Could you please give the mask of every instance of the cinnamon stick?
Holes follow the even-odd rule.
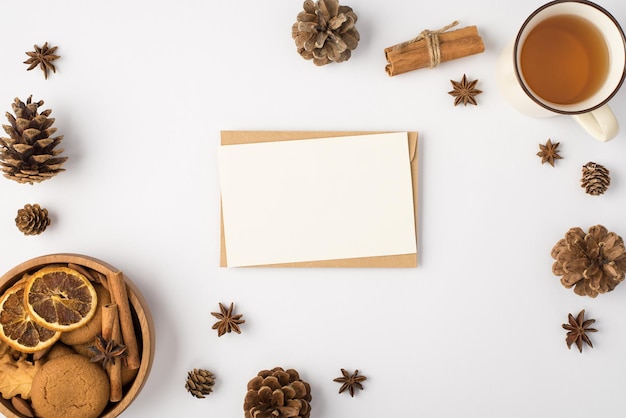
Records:
[[[100,283],[104,288],[110,292],[109,286],[108,283],[106,276],[102,273],[94,270],[93,272],[94,272],[98,279],[98,283]]]
[[[75,270],[87,277],[88,280],[94,283],[98,283],[104,286],[108,291],[108,285],[106,281],[106,276],[99,272],[74,263],[68,263],[68,268]]]
[[[68,268],[72,269],[82,274],[87,277],[87,279],[91,282],[98,282],[98,281],[97,277],[93,276],[91,273],[91,271],[81,265],[80,265],[73,263],[68,263]]]
[[[126,366],[132,370],[140,368],[140,359],[137,338],[135,332],[126,286],[122,272],[119,271],[111,274],[107,277],[109,286],[109,290],[111,294],[113,302],[118,306],[119,320],[124,344],[126,345],[127,349]]]
[[[115,302],[102,307],[102,335],[105,340],[113,340],[115,344],[122,344],[122,335],[120,326],[118,308]],[[122,398],[123,393],[122,384],[122,363],[121,359],[117,359],[114,363],[109,362],[106,367],[106,371],[109,377],[110,385],[110,402],[119,402]]]
[[[430,48],[426,39],[421,39],[414,42],[406,42],[389,47],[384,50],[388,64],[386,65],[385,69],[389,76],[393,76],[426,67],[431,67],[432,60]],[[437,33],[439,44],[439,58],[440,62],[448,61],[484,52],[485,48],[483,41],[479,34],[476,25],[446,32]]]

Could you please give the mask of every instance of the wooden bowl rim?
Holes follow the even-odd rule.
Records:
[[[140,291],[130,279],[124,274],[124,278],[128,289],[129,300],[138,318],[143,342],[140,368],[132,384],[121,400],[103,414],[100,418],[113,418],[119,416],[132,402],[139,394],[146,382],[151,369],[154,358],[155,344],[155,333],[153,320],[147,303]],[[106,275],[119,272],[120,270],[101,260],[90,256],[73,253],[57,253],[36,257],[19,264],[0,277],[0,295],[25,272],[48,264],[61,263],[72,263],[84,266]],[[15,411],[10,401],[0,397],[0,412],[8,418],[21,418],[22,416]]]

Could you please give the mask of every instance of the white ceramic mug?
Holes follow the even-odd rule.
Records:
[[[499,87],[503,95],[512,106],[522,113],[535,117],[553,116],[560,114],[571,115],[587,132],[600,141],[608,141],[617,135],[619,126],[614,114],[607,103],[617,92],[622,84],[626,75],[626,42],[623,31],[616,19],[607,11],[598,5],[586,0],[557,0],[546,4],[536,10],[526,19],[518,33],[516,39],[505,48],[500,55],[497,70]],[[529,79],[522,69],[524,64],[529,76],[531,67],[536,74],[543,74],[556,69],[564,60],[550,64],[529,64],[522,52],[528,42],[529,36],[540,22],[544,28],[547,20],[553,21],[563,17],[574,15],[576,20],[581,18],[596,27],[606,46],[606,57],[608,61],[602,78],[587,96],[573,102],[546,99],[530,86]],[[553,39],[561,39],[561,34],[543,31],[551,36],[550,42],[554,43]],[[568,48],[558,46],[557,50],[559,54]],[[537,29],[533,36],[537,36],[541,29]],[[567,78],[559,78],[557,85]],[[558,54],[552,54],[549,61]],[[599,63],[591,62],[594,67]]]

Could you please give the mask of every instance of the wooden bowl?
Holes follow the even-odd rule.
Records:
[[[111,418],[119,416],[132,402],[139,394],[147,379],[153,362],[155,345],[155,335],[153,321],[146,302],[136,286],[124,275],[136,332],[138,338],[141,361],[139,369],[134,381],[127,386],[120,402],[114,403],[110,401],[100,418]],[[33,272],[46,265],[53,264],[64,264],[73,263],[96,271],[108,276],[114,273],[119,273],[119,270],[104,262],[88,256],[76,254],[51,254],[29,260],[15,267],[0,277],[0,294],[4,293],[9,287],[17,281],[27,272]],[[9,418],[19,418],[24,417],[16,411],[10,401],[0,397],[0,413]]]

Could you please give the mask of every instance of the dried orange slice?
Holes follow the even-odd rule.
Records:
[[[11,347],[25,353],[32,353],[48,347],[55,343],[59,338],[61,333],[41,326],[33,320],[24,304],[24,291],[26,282],[21,280],[6,291],[0,300],[0,338]]]
[[[94,315],[97,307],[97,295],[93,286],[84,275],[67,267],[49,266],[41,269],[28,278],[25,286],[24,303],[33,319],[42,326],[57,331],[69,331],[85,325]]]

